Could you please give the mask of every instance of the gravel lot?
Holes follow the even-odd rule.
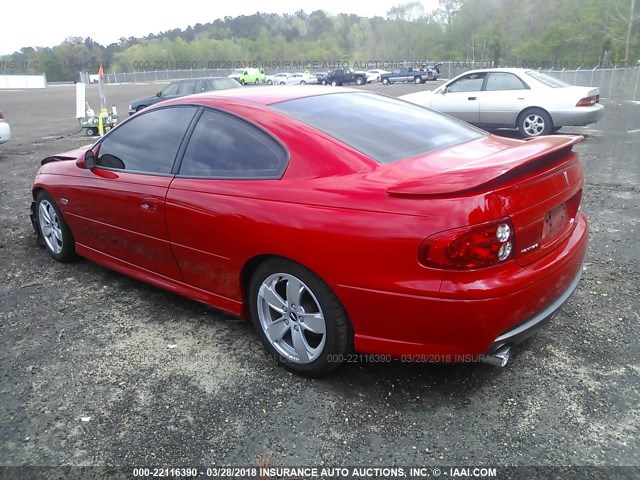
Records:
[[[622,466],[639,464],[640,346],[639,249],[640,221],[640,104],[605,102],[605,116],[598,124],[585,128],[566,128],[561,133],[578,133],[587,136],[578,148],[588,176],[582,207],[591,219],[592,233],[581,286],[552,323],[514,351],[513,361],[503,370],[485,365],[350,364],[327,378],[312,380],[291,375],[269,360],[250,324],[133,280],[84,260],[71,264],[58,264],[37,244],[29,221],[30,185],[42,157],[89,143],[74,118],[75,96],[73,85],[33,91],[0,91],[0,108],[13,129],[13,140],[0,148],[0,465],[255,465],[260,461],[275,465],[545,465]],[[160,91],[161,85],[108,85],[107,97],[124,119],[130,100]],[[426,87],[411,85],[367,86],[394,96]],[[96,112],[99,108],[97,86],[89,86],[86,97]]]

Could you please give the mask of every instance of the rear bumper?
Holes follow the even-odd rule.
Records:
[[[496,338],[487,353],[490,354],[507,345],[515,345],[527,339],[552,319],[566,301],[570,298],[577,288],[582,275],[581,269],[569,286],[559,297],[541,311],[522,323],[513,327]]]
[[[580,279],[588,235],[588,221],[580,211],[576,217],[576,227],[570,236],[550,254],[522,268],[514,263],[504,269],[488,273],[480,291],[477,283],[465,283],[464,278],[448,281],[455,283],[455,294],[444,294],[445,288],[440,288],[440,298],[431,293],[422,296],[385,291],[376,291],[353,287],[337,287],[337,293],[345,306],[355,331],[354,344],[358,352],[390,355],[397,358],[407,355],[426,355],[432,361],[467,361],[492,352],[504,345],[510,345],[522,341],[551,319],[576,289]]]
[[[554,126],[584,126],[598,122],[602,118],[604,111],[604,106],[600,104],[598,104],[588,107],[576,107],[573,109],[566,111],[561,111],[551,112],[552,119]]]

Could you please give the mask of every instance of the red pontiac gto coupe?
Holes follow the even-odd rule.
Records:
[[[583,170],[573,147],[582,136],[548,136],[526,141],[493,136],[461,122],[407,102],[362,91],[295,86],[275,89],[269,87],[201,94],[167,101],[138,113],[101,138],[91,149],[74,151],[44,159],[33,184],[32,221],[48,252],[57,260],[69,261],[77,254],[135,278],[252,320],[267,350],[284,366],[303,375],[322,375],[334,369],[349,352],[384,354],[397,358],[454,361],[481,357],[490,363],[505,365],[511,346],[524,339],[558,310],[577,287],[587,243],[588,222],[579,208],[584,181]]]

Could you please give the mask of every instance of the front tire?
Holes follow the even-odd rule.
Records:
[[[422,81],[421,77],[418,76],[414,78],[414,83],[417,84],[421,84],[422,82]]]
[[[260,265],[253,276],[250,287],[249,297],[251,317],[263,344],[272,357],[286,369],[299,374],[316,377],[327,374],[340,366],[344,357],[351,349],[353,336],[346,313],[340,302],[327,284],[311,271],[299,264],[282,258],[273,258]]]
[[[38,232],[41,240],[49,254],[56,260],[62,262],[68,262],[75,259],[75,241],[71,232],[67,225],[61,212],[50,195],[46,191],[42,191],[37,195],[36,202],[36,209]]]
[[[551,118],[547,112],[538,108],[531,108],[523,111],[518,120],[518,128],[521,136],[526,138],[531,137],[536,137],[550,134],[553,128],[553,123]]]

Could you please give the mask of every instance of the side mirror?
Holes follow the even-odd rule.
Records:
[[[76,165],[80,168],[85,169],[93,169],[95,166],[95,156],[92,150],[88,150],[85,154],[76,161]]]
[[[448,91],[448,90],[446,87],[444,88],[439,92],[441,95],[445,95]]]
[[[161,91],[156,94],[157,97],[161,97],[162,92]]]

